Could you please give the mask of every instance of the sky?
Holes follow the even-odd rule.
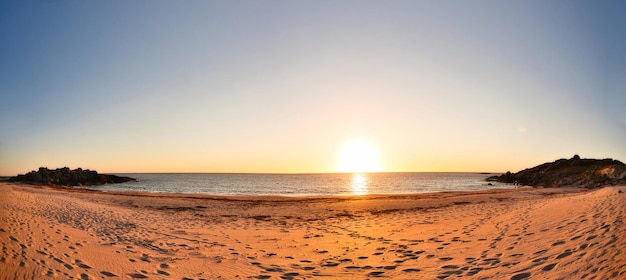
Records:
[[[89,168],[101,172],[208,172],[309,173],[337,172],[344,145],[356,141],[375,150],[380,172],[494,172],[515,171],[576,154],[584,158],[611,158],[626,161],[626,35],[625,1],[447,1],[90,1],[0,1],[0,175],[14,175],[43,167]]]

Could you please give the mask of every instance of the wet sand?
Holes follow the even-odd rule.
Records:
[[[379,278],[402,279],[586,279],[626,279],[626,227],[623,222],[626,212],[626,187],[613,187],[590,191],[579,189],[518,189],[449,193],[331,197],[232,197],[222,196],[143,194],[65,190],[0,183],[0,279],[260,279],[358,279]]]

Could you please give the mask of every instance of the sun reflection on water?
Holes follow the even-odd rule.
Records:
[[[364,174],[356,173],[353,176],[351,183],[351,190],[354,195],[363,195],[368,193],[368,189],[367,180],[366,176]]]

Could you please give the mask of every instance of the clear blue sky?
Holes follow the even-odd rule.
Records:
[[[584,157],[626,159],[626,2],[622,1],[74,1],[0,1],[0,175],[13,175],[41,167],[85,167],[105,172],[337,172],[337,158],[344,143],[358,139],[377,149],[382,171],[513,171],[577,153]]]

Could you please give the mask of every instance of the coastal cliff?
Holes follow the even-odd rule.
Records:
[[[494,181],[506,183],[512,183],[537,187],[578,187],[595,188],[610,185],[615,185],[626,184],[626,165],[618,160],[608,159],[582,159],[577,155],[569,159],[560,159],[553,162],[546,163],[514,173],[508,172],[499,176],[493,176],[486,179],[489,181]]]
[[[69,186],[80,186],[99,185],[113,183],[121,183],[135,180],[134,178],[112,175],[100,174],[95,171],[79,168],[71,170],[67,167],[51,170],[42,166],[38,171],[32,171],[26,174],[13,177],[7,180],[10,182],[20,182],[29,184],[42,185]]]

